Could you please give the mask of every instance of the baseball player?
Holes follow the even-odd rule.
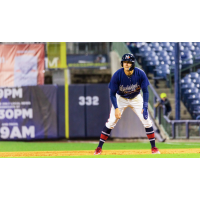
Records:
[[[94,155],[100,155],[102,152],[102,147],[104,143],[110,135],[111,131],[115,126],[126,108],[129,107],[134,111],[139,118],[143,125],[146,131],[147,136],[151,144],[151,148],[152,154],[160,154],[159,150],[155,145],[155,136],[151,121],[148,114],[148,100],[149,96],[148,89],[149,82],[147,77],[143,70],[135,67],[135,57],[130,53],[128,54],[124,54],[122,58],[121,63],[122,68],[116,71],[112,77],[109,84],[110,92],[110,97],[112,105],[109,118],[104,127],[100,136],[100,140],[97,149],[95,149]],[[140,93],[141,88],[143,92],[143,99]]]

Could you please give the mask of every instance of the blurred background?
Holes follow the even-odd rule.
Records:
[[[133,53],[137,61],[135,66],[144,70],[150,81],[149,89],[149,113],[154,123],[155,128],[162,137],[168,140],[173,139],[200,139],[200,133],[199,125],[200,113],[200,42],[194,42],[79,42],[0,42],[0,140],[7,140],[72,139],[99,139],[100,133],[109,116],[111,105],[109,94],[108,84],[112,76],[117,70],[121,68],[120,61],[124,53]],[[145,131],[140,121],[131,109],[127,109],[111,134],[111,139],[146,139]]]

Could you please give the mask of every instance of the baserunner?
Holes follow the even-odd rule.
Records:
[[[151,121],[148,112],[148,101],[149,97],[148,88],[149,82],[147,77],[144,71],[136,67],[135,66],[135,59],[134,55],[129,53],[130,54],[124,54],[122,58],[121,63],[122,68],[116,71],[112,77],[109,84],[110,92],[110,97],[112,105],[109,118],[104,127],[101,133],[98,147],[95,150],[94,155],[100,155],[102,152],[102,147],[103,145],[110,135],[111,131],[116,125],[118,121],[121,117],[124,111],[129,106],[136,114],[138,116],[144,127],[148,138],[151,144],[151,148],[152,154],[161,154],[155,144],[155,136]],[[140,93],[140,92],[141,88],[143,92],[143,98]]]

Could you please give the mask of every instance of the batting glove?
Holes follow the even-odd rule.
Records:
[[[143,117],[146,121],[148,117],[148,114],[147,107],[144,107],[143,110]]]

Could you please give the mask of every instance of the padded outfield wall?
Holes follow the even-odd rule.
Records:
[[[76,138],[99,138],[101,132],[107,120],[108,121],[111,104],[109,97],[109,93],[108,84],[74,84],[67,86],[48,85],[17,87],[10,87],[0,88],[0,140],[27,140],[50,139],[65,138],[69,139]],[[124,112],[123,117],[119,121],[115,128],[111,133],[111,137],[120,138],[139,138],[146,137],[145,131],[138,117],[134,114],[132,110],[128,108]],[[65,87],[69,87],[67,91]],[[68,90],[68,95],[65,94]]]

